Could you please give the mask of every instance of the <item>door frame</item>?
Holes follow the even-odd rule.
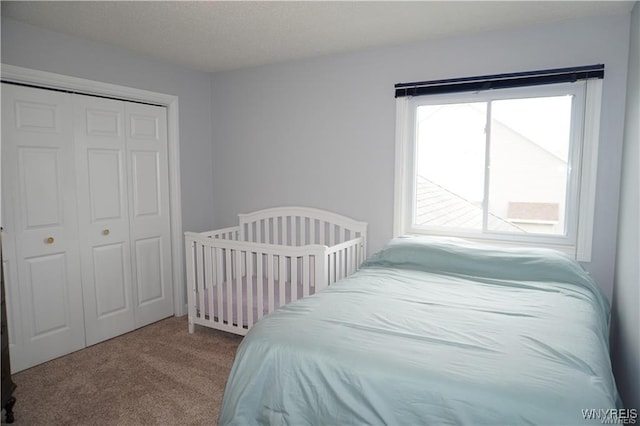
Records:
[[[172,282],[174,306],[174,316],[182,316],[186,314],[186,302],[184,294],[185,283],[184,274],[184,249],[181,208],[179,118],[179,101],[177,96],[112,84],[11,65],[1,64],[1,76],[3,81],[12,82],[46,88],[71,91],[90,95],[103,96],[127,100],[161,105],[167,108],[167,123],[169,176],[170,220],[171,226]]]

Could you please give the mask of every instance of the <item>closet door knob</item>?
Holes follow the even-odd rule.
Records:
[[[44,241],[48,244],[53,244],[55,240],[54,239],[53,237],[49,237]]]
[[[104,229],[102,232],[102,234],[106,236],[110,234],[110,230],[108,229]]]

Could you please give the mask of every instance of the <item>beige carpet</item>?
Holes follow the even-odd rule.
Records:
[[[241,337],[197,326],[195,334],[188,334],[186,316],[179,318],[172,317],[127,334],[15,374],[13,378],[18,387],[14,395],[18,399],[14,409],[16,425],[207,425],[216,424],[225,384]]]

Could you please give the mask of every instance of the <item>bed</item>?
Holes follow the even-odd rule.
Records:
[[[366,238],[367,224],[332,212],[306,207],[277,207],[239,215],[239,226],[200,233],[185,232],[189,332],[194,333],[195,324],[243,335],[263,317],[281,306],[309,295],[357,271],[366,255]]]
[[[585,423],[583,410],[620,408],[608,351],[608,304],[598,287],[579,264],[557,251],[541,249],[500,249],[451,238],[398,237],[364,263],[358,272],[309,297],[282,307],[257,324],[240,344],[225,391],[219,421],[223,425],[277,424],[488,424],[492,425],[519,424],[561,425]]]

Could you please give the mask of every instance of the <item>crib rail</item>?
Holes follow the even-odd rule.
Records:
[[[289,302],[313,293],[326,285],[325,268],[326,247],[321,245],[291,246],[278,246],[233,240],[233,228],[228,228],[223,234],[231,238],[216,237],[211,233],[185,233],[188,292],[189,331],[193,332],[195,323],[243,335],[264,315]]]
[[[198,234],[194,235],[199,235],[204,237],[211,238],[230,240],[239,240],[240,234],[240,229],[240,226],[231,227],[205,232]]]
[[[365,258],[364,243],[364,238],[359,237],[327,248],[326,254],[325,271],[326,285],[330,285],[356,272]]]
[[[296,246],[302,246],[312,244],[317,244],[331,246],[357,238],[363,238],[362,248],[366,248],[366,236],[367,224],[344,216],[322,210],[305,207],[277,207],[239,215],[240,227],[240,240],[252,242]]]

